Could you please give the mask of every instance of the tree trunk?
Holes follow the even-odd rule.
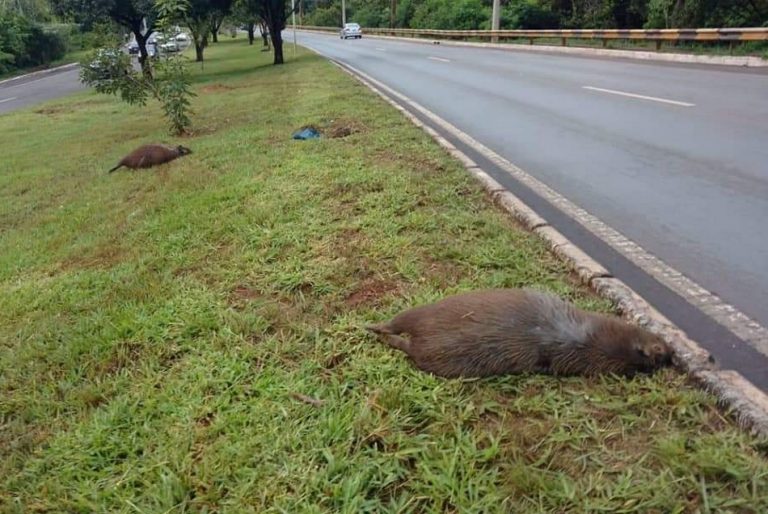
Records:
[[[249,45],[253,45],[255,37],[255,26],[254,22],[248,22],[247,26]]]
[[[203,62],[204,58],[204,50],[208,44],[208,36],[210,29],[210,25],[209,20],[200,20],[195,22],[190,20],[188,24],[195,47],[196,55],[196,62]]]
[[[204,50],[205,46],[203,43],[199,43],[195,40],[196,62],[203,62],[204,60]]]
[[[223,25],[224,16],[219,13],[213,13],[210,19],[210,30],[212,38],[213,43],[218,43],[218,37],[220,30],[222,23]]]
[[[267,25],[265,22],[261,22],[260,25],[260,32],[263,43],[263,48],[268,49],[269,49],[269,39]]]
[[[274,50],[274,59],[273,64],[284,64],[283,51],[282,27],[273,25],[282,25],[282,23],[278,24],[273,24],[269,29],[269,33],[272,41],[272,45]]]
[[[143,73],[147,76],[151,76],[151,67],[149,59],[149,55],[146,47],[149,36],[152,32],[150,31],[145,35],[141,33],[140,27],[138,28],[134,28],[132,31],[137,43],[139,51],[139,60]]]

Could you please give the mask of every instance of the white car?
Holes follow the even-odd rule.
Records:
[[[160,47],[161,51],[166,52],[175,52],[179,51],[179,46],[176,42],[176,41],[171,40],[160,44]]]
[[[355,38],[362,38],[362,33],[360,25],[356,23],[346,23],[340,32],[340,39]]]

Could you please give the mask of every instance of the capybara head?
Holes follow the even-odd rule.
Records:
[[[187,155],[192,153],[191,149],[188,148],[181,145],[178,145],[177,148],[178,153],[179,151],[179,155]]]
[[[639,327],[633,327],[635,334],[633,334],[632,347],[634,354],[632,360],[639,370],[648,371],[667,366],[672,364],[672,351],[669,345],[659,336]]]

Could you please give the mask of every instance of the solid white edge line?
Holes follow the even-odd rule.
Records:
[[[445,63],[452,62],[448,59],[437,57],[429,56],[428,59],[443,62],[447,62]]]
[[[692,107],[696,104],[649,96],[626,92],[590,86],[581,86],[585,89],[611,94],[647,100],[653,101],[686,107]]]
[[[0,99],[0,103],[8,102],[16,99],[18,97],[9,97],[11,98]]]

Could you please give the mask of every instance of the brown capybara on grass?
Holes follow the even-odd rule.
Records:
[[[605,373],[630,376],[640,372],[650,372],[671,363],[672,352],[664,340],[640,327],[626,323],[618,317],[584,311],[555,295],[530,289],[494,289],[459,294],[431,304],[408,309],[386,323],[367,327],[386,343],[405,352],[421,370],[445,377],[478,377],[527,372],[545,373],[556,375],[594,375]]]
[[[172,146],[160,144],[147,144],[136,149],[123,158],[116,166],[109,170],[109,174],[123,166],[132,169],[143,168],[147,168],[169,162],[181,156],[192,153],[190,149],[183,146]]]

